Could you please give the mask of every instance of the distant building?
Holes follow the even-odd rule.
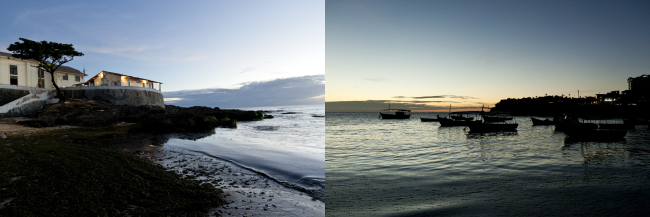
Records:
[[[608,93],[604,94],[596,94],[597,101],[601,104],[616,104],[620,102],[621,100],[622,94],[621,96],[620,91],[616,90],[617,91],[612,91]]]
[[[635,78],[631,77],[628,78],[628,90],[624,91],[625,96],[626,94],[626,99],[632,103],[646,103],[650,98],[650,76],[644,74],[640,76]]]
[[[156,85],[160,92],[161,90],[161,82],[158,82],[146,79],[131,76],[117,73],[114,72],[102,71],[88,80],[86,83],[79,85],[80,86],[122,86],[139,87],[152,89],[156,89]]]
[[[0,84],[11,85],[26,87],[35,87],[39,88],[50,89],[54,87],[52,83],[51,74],[33,66],[34,65],[38,65],[38,62],[31,60],[25,60],[13,58],[11,53],[0,52]],[[85,74],[78,70],[67,66],[60,66],[54,74],[56,84],[60,87],[67,87],[84,82],[84,78]]]

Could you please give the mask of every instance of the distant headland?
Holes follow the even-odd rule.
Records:
[[[600,115],[630,117],[646,118],[650,117],[648,113],[650,106],[648,99],[650,99],[650,76],[644,75],[637,77],[632,77],[628,78],[628,90],[621,91],[615,90],[605,94],[596,94],[596,96],[582,96],[572,97],[563,95],[557,96],[529,97],[517,99],[513,98],[503,99],[492,108],[492,111],[497,111],[510,112],[514,115],[525,115],[550,116],[562,113],[568,113],[594,115]]]

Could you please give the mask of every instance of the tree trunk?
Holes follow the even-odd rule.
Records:
[[[59,99],[60,97],[60,100],[64,100],[62,99],[63,97],[58,86],[55,82],[54,76],[54,72],[47,71],[51,74],[51,78],[53,85],[56,89],[56,94]]]

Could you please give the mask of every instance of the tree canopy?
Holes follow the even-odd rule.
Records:
[[[10,45],[6,50],[13,52],[12,57],[27,60],[34,60],[38,62],[38,65],[33,65],[34,67],[41,68],[51,74],[53,84],[57,90],[58,95],[60,92],[59,88],[56,84],[54,78],[54,72],[62,65],[73,60],[75,56],[83,56],[84,54],[75,50],[72,44],[65,44],[54,42],[42,41],[38,42],[23,38],[18,38],[23,42],[16,42]]]

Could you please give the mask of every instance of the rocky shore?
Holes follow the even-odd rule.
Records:
[[[215,127],[225,127],[236,128],[237,121],[252,121],[264,119],[264,111],[256,111],[229,110],[197,106],[187,108],[169,105],[164,108],[156,106],[144,105],[139,106],[119,105],[114,105],[101,101],[81,99],[69,99],[62,102],[44,106],[41,111],[35,119],[19,121],[16,123],[31,127],[50,127],[60,125],[95,127],[108,126],[119,124],[133,123],[137,126],[131,129],[135,132],[156,133],[198,132],[211,130]]]

